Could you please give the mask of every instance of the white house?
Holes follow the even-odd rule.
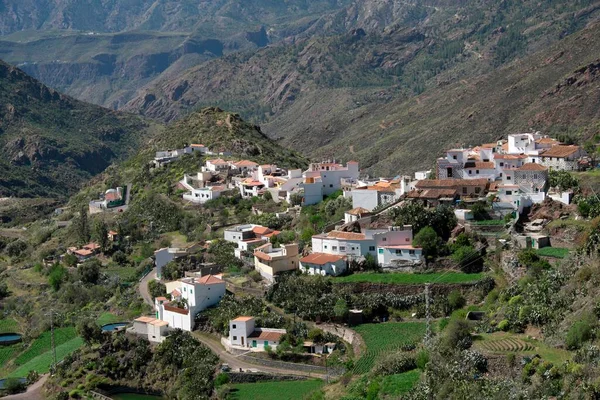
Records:
[[[334,231],[316,235],[312,237],[312,248],[313,252],[344,256],[350,261],[354,259],[361,259],[368,254],[372,255],[378,262],[381,265],[385,267],[400,262],[414,262],[419,261],[422,254],[421,250],[417,248],[412,248],[412,227],[408,225],[401,227],[390,227],[387,229],[365,230],[361,233]],[[393,246],[403,246],[396,248],[390,247]]]
[[[347,267],[347,263],[345,257],[340,255],[335,255],[323,253],[313,253],[300,259],[300,271],[312,275],[329,275],[336,276],[346,271]]]
[[[264,278],[272,282],[279,273],[286,271],[291,271],[297,269],[299,266],[299,256],[298,245],[297,243],[289,244],[285,244],[278,248],[274,248],[270,242],[254,249],[255,268]]]
[[[255,318],[246,316],[240,316],[235,319],[230,321],[229,328],[229,335],[227,339],[228,345],[234,348],[245,349],[252,351],[265,351],[265,347],[269,346],[271,349],[275,350],[279,344],[282,336],[287,333],[285,329],[259,328],[255,328]]]
[[[224,239],[229,242],[235,243],[237,245],[235,252],[236,257],[241,258],[243,252],[248,252],[252,253],[255,248],[269,241],[272,237],[280,234],[282,232],[258,225],[250,224],[245,224],[226,229],[224,232]]]
[[[157,311],[157,319],[168,322],[170,327],[177,328],[187,331],[193,330],[195,316],[200,312],[209,307],[217,304],[224,297],[226,290],[226,285],[224,280],[212,275],[207,275],[200,278],[190,277],[179,279],[175,284],[179,286],[171,292],[172,301],[164,300],[160,298],[155,299],[155,307]],[[174,286],[169,285],[171,289]]]
[[[207,160],[205,165],[207,170],[213,172],[227,171],[230,167],[230,163],[229,162],[219,158],[215,159]]]
[[[406,192],[408,187],[402,183],[404,180],[398,179],[388,181],[383,180],[364,186],[354,188],[351,192],[353,208],[363,208],[369,211],[372,211],[377,208],[396,201]]]
[[[357,207],[345,212],[344,215],[344,223],[346,224],[360,220],[360,219],[369,217],[372,215],[371,211],[361,207]]]
[[[145,337],[151,342],[160,343],[170,334],[170,330],[168,322],[155,318],[144,316],[138,318],[133,321],[133,326],[131,332]]]

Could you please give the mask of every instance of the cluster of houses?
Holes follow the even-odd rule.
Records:
[[[521,212],[523,208],[542,201],[548,196],[568,204],[570,197],[562,193],[553,193],[548,186],[549,170],[577,170],[587,163],[586,154],[579,146],[565,145],[538,132],[509,135],[508,139],[475,147],[448,150],[445,156],[437,160],[435,171],[418,171],[413,177],[401,176],[390,179],[359,179],[359,164],[351,161],[344,165],[333,162],[312,163],[307,170],[286,170],[273,165],[260,165],[249,160],[231,161],[220,158],[208,160],[196,176],[186,175],[179,185],[188,191],[183,195],[184,199],[200,204],[219,197],[225,191],[238,190],[242,197],[260,196],[270,190],[274,199],[291,201],[292,196],[299,195],[303,205],[316,204],[332,193],[342,190],[345,197],[351,199],[354,208],[345,213],[343,224],[331,230],[314,235],[311,239],[311,253],[300,253],[298,243],[275,245],[272,239],[280,235],[280,231],[253,224],[235,226],[224,230],[224,239],[235,244],[235,256],[253,266],[266,281],[273,282],[280,273],[297,270],[310,275],[339,275],[344,273],[352,262],[360,262],[369,257],[385,269],[400,269],[421,264],[424,260],[422,248],[413,245],[412,226],[372,226],[371,219],[383,209],[405,200],[421,201],[431,206],[483,200],[494,194],[495,206]],[[155,298],[155,316],[137,318],[133,330],[152,341],[161,342],[171,329],[193,330],[196,315],[203,310],[218,303],[225,295],[226,285],[221,276],[206,271],[165,284],[170,297]],[[241,316],[230,321],[229,335],[221,340],[228,350],[263,351],[267,348],[276,349],[286,330],[258,328],[254,317]],[[189,255],[196,247],[166,248],[155,251],[157,278],[162,279],[162,268],[170,262]],[[157,153],[155,163],[162,165],[186,153],[197,151],[213,155],[203,145],[192,145],[180,150]],[[332,352],[334,344],[316,344],[306,342],[307,352]],[[523,238],[536,246],[542,246],[545,238],[536,236]],[[84,258],[88,253],[84,251],[80,255]]]
[[[227,191],[238,191],[243,198],[259,197],[269,191],[275,201],[287,201],[291,203],[294,195],[300,196],[304,205],[318,204],[325,197],[339,190],[346,188],[349,182],[355,182],[359,175],[359,166],[357,162],[349,162],[345,165],[333,162],[312,163],[306,171],[299,169],[286,169],[270,164],[261,165],[249,160],[243,160],[235,161],[219,158],[208,160],[199,172],[195,175],[185,175],[178,185],[187,192],[183,194],[183,199],[198,204],[202,204],[210,200],[217,199]]]
[[[446,152],[446,156],[437,160],[436,173],[437,179],[427,179],[416,182],[414,190],[408,193],[407,197],[435,204],[439,203],[481,198],[494,194],[495,207],[511,209],[521,212],[524,208],[543,201],[547,196],[568,204],[572,197],[567,193],[552,192],[548,186],[549,169],[571,171],[579,170],[588,165],[589,161],[585,152],[580,146],[563,144],[538,132],[507,135],[507,139],[470,148],[451,149]]]

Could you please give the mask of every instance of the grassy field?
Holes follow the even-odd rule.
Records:
[[[124,322],[126,318],[123,316],[118,316],[114,314],[109,312],[105,312],[98,317],[97,321],[98,325],[102,326],[108,324],[120,322]]]
[[[324,383],[319,380],[308,380],[304,381],[294,381],[264,382],[233,385],[233,389],[231,394],[227,399],[238,400],[252,400],[256,399],[267,400],[300,400],[306,398],[310,393],[319,389]]]
[[[540,256],[550,257],[557,258],[565,258],[569,253],[569,249],[565,248],[553,247],[544,247],[546,248],[538,249],[536,253]]]
[[[452,272],[448,273],[429,273],[423,274],[401,273],[363,273],[355,274],[338,278],[334,278],[334,283],[360,283],[364,282],[375,283],[400,284],[410,284],[439,283],[463,283],[474,282],[481,279],[485,274],[479,273],[467,274],[465,273]]]
[[[11,318],[7,319],[0,319],[0,334],[5,333],[18,333],[20,329],[18,324],[16,320],[15,320]]]
[[[417,369],[400,374],[397,374],[384,377],[381,386],[380,394],[394,398],[410,391],[419,380],[421,375],[421,371]]]
[[[109,267],[102,271],[109,275],[113,276],[117,276],[123,281],[132,281],[136,280],[136,267],[126,267],[116,266],[114,267]]]
[[[40,373],[44,373],[48,372],[53,361],[53,352],[50,350],[40,354],[10,373],[9,377],[26,377],[29,371],[34,370]],[[83,339],[79,337],[76,337],[56,347],[56,353],[57,361],[61,361],[63,359],[69,354],[76,350],[83,345]]]
[[[4,369],[4,368],[7,364],[18,352],[20,348],[21,348],[19,344],[14,345],[6,346],[1,346],[0,349],[0,370]]]
[[[16,358],[15,363],[20,366],[25,364],[44,353],[51,350],[51,331],[46,331],[40,335],[37,339],[35,339],[27,349]],[[77,335],[74,327],[67,327],[65,328],[58,328],[54,330],[55,338],[55,344],[57,347],[75,338]]]
[[[358,361],[355,366],[354,373],[361,374],[369,372],[373,367],[377,359],[390,350],[394,350],[405,344],[417,344],[423,339],[426,328],[425,322],[403,322],[397,323],[389,322],[378,324],[365,324],[354,327],[355,331],[360,334],[366,344],[367,350],[363,356]]]

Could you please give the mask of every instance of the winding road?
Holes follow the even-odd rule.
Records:
[[[2,397],[3,400],[41,400],[45,399],[43,391],[43,386],[50,375],[44,373],[37,382],[27,388],[26,392],[21,393]]]
[[[194,337],[209,348],[220,358],[223,363],[227,363],[234,371],[247,370],[262,372],[271,374],[290,375],[302,376],[316,378],[325,379],[327,375],[309,372],[280,368],[268,367],[247,362],[226,351],[219,341],[215,338],[209,335],[198,332],[192,332]],[[154,308],[154,302],[148,290],[148,282],[156,278],[156,271],[154,270],[140,280],[138,287],[138,292],[145,302]]]

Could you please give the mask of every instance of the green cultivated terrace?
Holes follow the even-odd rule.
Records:
[[[409,285],[414,284],[437,283],[447,284],[452,283],[469,283],[478,281],[484,277],[484,273],[473,273],[471,274],[454,272],[448,273],[427,273],[423,274],[401,273],[360,273],[334,279],[334,283],[375,283],[388,284]]]

